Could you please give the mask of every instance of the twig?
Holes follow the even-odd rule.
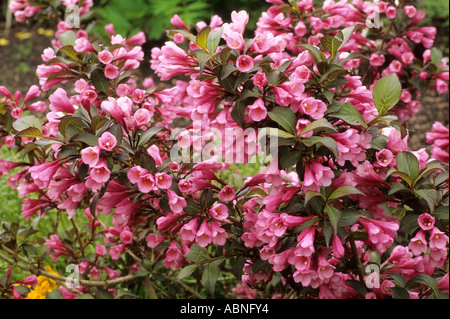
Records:
[[[176,279],[168,277],[164,277],[168,280],[181,286],[186,290],[188,291],[195,296],[200,299],[206,299],[202,296],[196,291],[191,288],[184,283]]]

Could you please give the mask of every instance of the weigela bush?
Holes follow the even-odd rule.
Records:
[[[249,18],[245,11],[233,12],[228,23],[217,17],[188,27],[177,15],[172,18],[168,41],[160,48],[152,48],[150,66],[163,83],[156,85],[151,78],[141,79],[137,71],[145,57],[142,47],[146,40],[143,31],[128,39],[115,33],[112,25],[105,26],[110,38],[98,38],[61,20],[52,46],[42,53],[43,64],[36,68],[40,86],[33,86],[24,97],[1,86],[1,142],[24,156],[22,162],[0,161],[0,173],[14,172],[7,181],[23,198],[22,215],[32,226],[3,222],[0,237],[1,258],[33,275],[27,282],[13,282],[9,272],[0,284],[6,297],[24,298],[39,274],[59,282],[59,295],[68,298],[87,295],[124,297],[128,282],[139,280],[151,298],[157,296],[155,281],[179,282],[188,277],[199,281],[207,293],[214,296],[220,274],[232,273],[240,284],[221,295],[245,298],[448,298],[448,129],[437,121],[425,138],[432,148],[431,157],[425,148],[410,152],[406,122],[419,111],[421,96],[429,89],[445,94],[448,88],[448,68],[441,52],[433,47],[436,28],[419,25],[425,15],[409,1],[324,1],[322,7],[314,7],[312,0],[293,1],[267,0],[273,6],[259,18],[254,35],[245,34]],[[66,277],[45,272],[42,261],[48,256],[61,265],[76,265],[82,279],[76,287],[65,284]],[[11,8],[19,21],[48,9],[48,5],[36,6],[24,1],[12,1]],[[45,216],[57,222],[47,238],[36,238],[36,222]],[[250,176],[229,175],[230,163],[242,163],[259,170]],[[82,1],[83,14],[87,13],[93,2]],[[41,99],[42,91],[49,93],[48,99]],[[62,1],[65,6],[79,1]]]

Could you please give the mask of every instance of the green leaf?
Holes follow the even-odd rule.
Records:
[[[90,146],[98,146],[98,137],[92,134],[88,133],[83,133],[73,139],[74,141],[78,141],[83,142]]]
[[[351,186],[342,186],[332,192],[332,194],[328,197],[328,201],[332,201],[349,195],[365,195],[364,193],[357,189]]]
[[[211,31],[208,36],[207,44],[207,48],[210,53],[215,53],[220,42],[223,32],[223,27],[222,27],[216,31]]]
[[[414,287],[418,284],[422,284],[427,286],[432,289],[435,297],[437,300],[439,297],[439,292],[438,285],[435,279],[428,275],[423,273],[415,276],[409,280],[406,286],[406,288],[410,288]]]
[[[313,122],[307,126],[304,130],[300,132],[300,136],[301,135],[305,134],[311,131],[315,131],[313,132],[316,133],[323,131],[326,131],[337,132],[335,127],[324,118],[322,118]]]
[[[315,197],[322,197],[320,198],[325,199],[323,195],[319,193],[312,191],[307,191],[305,195],[305,201],[304,205],[306,206],[311,199]]]
[[[211,28],[208,26],[204,28],[197,34],[196,41],[197,45],[205,51],[207,51],[207,47],[208,37],[211,31]],[[213,51],[212,53],[214,53]]]
[[[301,156],[301,153],[297,151],[291,151],[282,155],[279,162],[281,169],[286,169],[291,167],[295,165],[299,160]]]
[[[59,124],[59,131],[66,139],[69,138],[68,133],[69,126],[73,125],[74,126],[77,128],[82,129],[84,126],[81,118],[77,117],[69,116],[70,117],[66,117],[62,118]]]
[[[442,206],[438,208],[437,208],[432,215],[438,219],[449,220],[449,206]]]
[[[284,131],[279,129],[276,129],[276,134],[278,138],[284,138],[288,139],[295,138],[295,136],[290,133]]]
[[[55,289],[50,292],[48,294],[47,292],[46,299],[63,299],[63,297],[61,291],[59,289]]]
[[[386,145],[388,140],[390,139],[386,136],[384,135],[380,135],[376,137],[370,143],[373,149],[377,150],[381,150],[386,149],[387,146]]]
[[[345,103],[339,110],[338,112],[328,115],[331,117],[338,118],[349,124],[357,126],[363,126],[364,128],[368,128],[368,125],[366,124],[364,119],[361,113],[350,103]]]
[[[196,50],[191,53],[196,57],[200,67],[200,73],[198,74],[202,75],[204,68],[205,67],[207,62],[212,58],[212,55],[202,50]]]
[[[15,135],[18,137],[38,138],[40,138],[44,137],[41,131],[37,128],[33,127],[30,127],[22,131]]]
[[[419,175],[420,167],[419,161],[415,155],[409,152],[400,152],[397,156],[397,167],[399,171],[405,173],[411,178],[412,182],[416,180]]]
[[[360,53],[354,52],[352,52],[344,59],[338,63],[338,65],[343,66],[350,60],[355,59],[363,59],[367,60],[368,58]]]
[[[233,107],[231,114],[231,116],[236,123],[242,128],[244,128],[245,124],[244,120],[246,108],[247,105],[242,101],[236,101]]]
[[[163,126],[156,126],[148,129],[143,133],[142,133],[139,141],[138,146],[139,147],[147,142],[154,136],[158,133],[163,130],[167,130],[167,128]]]
[[[78,53],[74,50],[73,46],[69,45],[67,45],[60,48],[58,52],[63,54],[72,59],[73,60],[77,61],[79,60],[78,55]]]
[[[296,133],[296,129],[297,119],[295,114],[291,109],[287,107],[277,106],[268,113],[269,117],[274,121],[277,123],[287,131],[295,135]]]
[[[422,190],[417,190],[416,189],[415,194],[426,201],[430,210],[430,213],[433,213],[435,209],[435,207],[437,203],[438,194],[437,190],[433,189],[420,189]]]
[[[321,43],[324,48],[327,52],[331,54],[331,59],[333,59],[336,54],[341,46],[342,42],[343,41],[333,36],[325,35],[320,40]]]
[[[332,238],[333,234],[333,229],[330,223],[326,221],[325,220],[322,226],[322,230],[324,237],[326,246],[329,247],[331,238]]]
[[[410,299],[410,296],[408,292],[405,288],[399,287],[388,287],[389,290],[392,291],[394,300],[395,299]]]
[[[93,84],[96,89],[106,94],[109,90],[110,84],[109,80],[105,77],[104,73],[101,69],[97,69],[93,71],[92,72],[90,77]]]
[[[204,288],[209,292],[211,296],[214,296],[216,287],[216,283],[219,276],[219,269],[218,265],[216,260],[216,262],[212,262],[208,264],[204,270],[202,275],[201,282]],[[222,259],[218,261],[222,262]]]
[[[206,249],[200,247],[198,244],[194,243],[191,247],[189,253],[185,255],[186,259],[187,259],[192,262],[197,263],[207,258],[207,253]]]
[[[238,256],[236,257],[235,257],[231,264],[231,271],[234,276],[240,281],[243,273],[243,269],[245,265],[246,260],[244,256]]]
[[[399,102],[402,90],[401,84],[396,74],[392,73],[377,81],[374,87],[373,92],[373,97],[375,105],[380,115],[384,114],[390,110]]]
[[[195,264],[193,265],[189,265],[185,267],[179,272],[178,277],[179,280],[183,279],[190,276],[198,267],[199,266]]]
[[[309,51],[311,54],[317,65],[317,63],[326,61],[326,58],[323,52],[322,52],[317,48],[314,46],[307,44],[300,44],[299,46]]]
[[[396,286],[404,288],[405,287],[407,283],[404,277],[401,275],[397,273],[389,273],[388,275],[393,279]]]
[[[60,34],[60,40],[63,46],[75,46],[75,42],[78,38],[75,32],[70,30]]]
[[[347,209],[349,210],[346,210],[342,211],[341,217],[338,224],[338,227],[351,226],[358,222],[359,219],[361,215],[362,214],[358,212],[353,210]]]
[[[317,144],[324,146],[332,152],[335,158],[339,158],[339,153],[337,145],[335,140],[329,137],[314,136],[301,140],[302,143],[309,147],[313,146]]]
[[[27,115],[29,116],[24,116],[16,120],[12,125],[15,130],[19,132],[23,131],[31,127],[37,128],[42,134],[42,126],[40,121],[36,116],[32,115]]]
[[[437,68],[441,64],[443,55],[442,52],[442,51],[435,47],[434,47],[432,48],[431,49],[431,60],[432,64],[436,66]]]
[[[347,280],[347,282],[352,288],[363,296],[364,296],[368,293],[367,289],[364,284],[363,285],[360,281],[354,280]]]
[[[333,207],[328,205],[327,204],[324,210],[328,215],[330,222],[333,228],[335,235],[337,232],[338,226],[341,215],[342,215],[340,211]]]

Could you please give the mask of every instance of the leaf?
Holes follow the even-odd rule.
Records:
[[[343,186],[341,187],[340,187],[334,191],[332,193],[328,198],[328,201],[336,200],[345,196],[352,195],[365,195],[364,193],[357,189],[351,186]]]
[[[388,287],[388,288],[393,294],[393,298],[396,299],[410,299],[410,296],[408,292],[405,288],[399,287]]]
[[[301,131],[299,135],[303,135],[311,131],[315,131],[313,132],[316,133],[323,131],[326,131],[337,132],[335,127],[324,118],[322,118],[315,121],[310,124],[302,131]]]
[[[42,134],[42,126],[40,121],[36,116],[32,115],[27,115],[29,116],[24,116],[15,121],[12,126],[16,131],[20,132],[32,127],[37,128]]]
[[[186,259],[187,259],[192,262],[197,263],[203,260],[207,257],[207,254],[206,249],[200,247],[198,244],[194,243],[191,247],[189,253],[185,255]]]
[[[355,59],[365,59],[367,60],[368,58],[360,53],[354,52],[352,52],[344,59],[338,63],[338,65],[343,66],[350,60]]]
[[[383,135],[380,135],[376,137],[370,143],[373,149],[378,150],[382,150],[387,148],[386,144],[389,139],[387,136]]]
[[[397,167],[399,171],[405,173],[411,178],[412,182],[416,180],[419,175],[420,167],[419,161],[415,155],[409,152],[400,152],[397,156]]]
[[[333,207],[328,205],[327,204],[324,210],[328,215],[330,222],[333,228],[335,235],[337,232],[338,226],[341,215],[342,215],[340,211]]]
[[[240,281],[243,273],[243,269],[245,265],[246,260],[244,256],[237,256],[233,261],[231,264],[231,271],[234,276]]]
[[[352,288],[363,296],[364,296],[368,293],[367,289],[360,281],[354,280],[347,280],[347,282]]]
[[[82,119],[78,117],[68,116],[70,117],[66,117],[62,118],[59,124],[59,128],[58,126],[59,131],[66,139],[71,137],[68,137],[68,130],[70,125],[73,125],[78,128],[82,129],[83,127]]]
[[[274,121],[277,123],[287,131],[295,135],[296,133],[296,125],[297,121],[296,116],[293,111],[289,108],[280,106],[277,106],[268,113],[269,117]]]
[[[422,190],[417,190],[416,189],[415,194],[426,201],[430,210],[430,213],[433,213],[435,209],[435,207],[437,203],[438,192],[434,189],[420,189]]]
[[[60,34],[60,40],[63,46],[75,46],[75,42],[78,38],[75,32],[70,30]]]
[[[396,286],[403,288],[405,287],[407,283],[403,276],[397,273],[389,273],[388,275],[393,279]]]
[[[368,128],[368,126],[365,121],[364,118],[360,112],[350,103],[345,103],[339,110],[339,111],[333,114],[331,114],[328,116],[338,118],[349,124],[357,126],[363,126],[364,128]]]
[[[439,67],[442,61],[442,57],[443,57],[442,51],[435,47],[431,48],[431,61],[434,66]]]
[[[105,77],[104,73],[101,69],[97,69],[93,71],[92,72],[90,77],[93,84],[96,89],[106,94],[109,90],[110,83],[108,79]]]
[[[326,35],[321,38],[320,41],[322,45],[327,52],[331,54],[331,59],[333,59],[336,54],[341,46],[342,42],[343,41],[333,36]]]
[[[320,62],[322,62],[326,61],[326,58],[323,52],[320,51],[317,47],[307,44],[300,44],[299,46],[309,51],[311,54],[316,64]]]
[[[207,51],[207,47],[208,37],[211,31],[211,27],[207,26],[201,30],[198,34],[196,38],[196,41],[197,45],[205,51]]]
[[[98,146],[98,137],[92,134],[88,133],[82,133],[74,138],[73,141],[78,141],[83,142],[90,146]]]
[[[359,219],[361,215],[359,212],[352,210],[344,210],[341,215],[341,217],[339,220],[338,227],[351,226],[358,222]]]
[[[195,265],[189,265],[185,267],[179,272],[178,277],[179,280],[183,279],[190,276],[197,268],[198,270],[198,265],[194,264]]]
[[[287,153],[282,155],[279,162],[280,166],[281,169],[285,169],[289,168],[293,166],[298,162],[301,157],[301,153],[297,151],[291,151]]]
[[[290,133],[284,131],[279,129],[275,129],[277,130],[276,132],[276,136],[279,138],[285,138],[289,139],[294,138],[296,137]]]
[[[73,60],[77,61],[79,60],[78,55],[79,54],[75,51],[73,46],[71,45],[67,45],[60,48],[58,52],[63,54],[72,59]]]
[[[339,153],[337,145],[335,140],[329,137],[314,136],[301,140],[302,143],[309,147],[313,146],[317,144],[321,145],[325,147],[331,151],[335,157],[335,158],[339,158]]]
[[[401,84],[396,74],[392,73],[377,81],[374,87],[373,92],[373,97],[375,105],[380,115],[384,114],[390,110],[399,102],[402,90]]]
[[[246,108],[247,105],[242,101],[236,101],[233,107],[231,114],[231,116],[236,123],[242,128],[244,128],[245,124],[244,120]]]
[[[439,292],[438,285],[435,279],[430,276],[422,273],[415,276],[409,280],[406,286],[406,288],[410,288],[414,287],[418,284],[422,284],[427,286],[432,289],[435,297],[437,300],[439,297]]]
[[[139,141],[138,146],[139,147],[149,141],[152,137],[158,133],[163,130],[167,130],[167,128],[163,126],[156,126],[148,129],[143,133],[142,133]]]
[[[205,67],[207,62],[212,58],[212,55],[204,51],[199,49],[192,52],[193,56],[194,54],[200,66],[200,73],[198,74],[202,75],[204,68]]]
[[[210,296],[214,296],[216,287],[216,283],[219,275],[219,269],[218,265],[216,260],[216,262],[212,262],[208,264],[203,272],[201,280],[203,287],[212,295]],[[222,259],[218,261],[222,262]]]
[[[40,138],[44,137],[42,133],[38,128],[34,127],[30,127],[22,131],[15,135],[18,137],[38,138]]]
[[[211,53],[215,53],[220,42],[223,32],[223,27],[222,27],[216,31],[211,31],[208,36],[207,43],[207,50]]]
[[[438,208],[437,208],[432,215],[438,219],[449,220],[449,206],[442,206]]]

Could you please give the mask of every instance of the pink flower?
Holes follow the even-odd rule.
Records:
[[[118,260],[120,257],[123,251],[125,250],[126,246],[127,245],[121,244],[119,245],[117,245],[110,248],[109,253],[112,259],[114,260]]]
[[[198,228],[198,219],[194,218],[183,226],[180,231],[180,235],[183,241],[188,242],[194,242],[195,239],[197,234]]]
[[[405,6],[403,9],[406,14],[409,18],[413,18],[416,14],[416,10],[417,11],[415,7],[411,5],[407,5],[409,6]]]
[[[305,98],[300,104],[300,111],[304,114],[306,114],[310,116],[314,119],[318,119],[323,117],[325,112],[327,108],[324,102],[317,100],[313,98]]]
[[[133,121],[135,126],[139,128],[143,126],[145,126],[149,124],[152,114],[149,110],[145,109],[138,109],[133,116]]]
[[[261,89],[268,83],[268,81],[267,77],[265,73],[261,71],[259,71],[254,75],[253,80],[254,85]]]
[[[306,229],[301,232],[297,239],[298,243],[296,248],[295,251],[295,255],[301,255],[299,256],[309,257],[313,254],[315,250],[314,246],[314,242],[316,226],[312,226]]]
[[[324,280],[329,279],[333,276],[335,267],[328,262],[323,255],[319,255],[318,259],[317,272],[319,279]]]
[[[228,233],[221,227],[220,227],[218,223],[214,221],[211,221],[211,227],[210,225],[212,239],[212,243],[217,244],[215,245],[223,246],[226,242],[227,237],[228,239]]]
[[[252,120],[258,122],[264,120],[267,116],[267,110],[265,107],[264,101],[260,98],[261,99],[256,100],[254,104],[248,106],[249,110],[249,115]]]
[[[369,61],[372,66],[381,66],[385,63],[385,59],[384,55],[380,55],[375,53],[372,53],[372,54]]]
[[[224,202],[229,202],[233,201],[236,197],[236,195],[235,191],[233,187],[227,185],[221,190],[219,194],[219,198]]]
[[[253,69],[254,65],[254,61],[253,58],[247,55],[241,55],[236,61],[236,67],[237,67],[239,71],[244,73],[249,71]]]
[[[162,161],[159,149],[156,145],[152,145],[147,151],[148,155],[150,155],[155,161],[156,165],[162,165],[163,162]]]
[[[119,71],[118,67],[115,66],[111,64],[107,64],[109,65],[106,65],[104,74],[107,79],[116,79],[119,75]]]
[[[94,182],[101,184],[105,183],[109,180],[111,172],[110,172],[105,161],[102,161],[92,168],[90,175],[90,176]]]
[[[27,171],[30,173],[34,183],[35,184],[41,189],[49,188],[50,182],[55,174],[61,166],[61,164],[57,161],[54,162],[48,162],[44,164],[38,165],[32,167]]]
[[[165,173],[157,173],[155,174],[155,178],[156,186],[160,189],[168,189],[171,187],[172,183],[172,177]]]
[[[426,231],[433,229],[435,221],[435,218],[427,213],[424,213],[419,216],[418,221],[419,226],[424,230],[428,230]]]
[[[430,237],[429,244],[430,249],[445,249],[447,242],[448,244],[449,239],[447,235],[439,230],[438,228],[434,227],[433,227],[430,233]]]
[[[387,167],[388,166],[392,163],[393,159],[393,155],[391,151],[387,149],[383,149],[383,150],[376,152],[377,164],[383,167]]]
[[[106,255],[107,254],[107,250],[105,246],[100,244],[97,244],[95,248],[96,254],[97,257]]]
[[[340,239],[337,235],[334,235],[332,241],[333,253],[336,258],[341,258],[344,256],[345,252],[345,248],[344,248]]]
[[[100,279],[101,275],[101,273],[96,266],[93,266],[90,271],[90,275],[92,279],[96,280]]]
[[[41,57],[44,62],[48,62],[56,57],[54,50],[51,48],[46,48],[41,56]]]
[[[232,49],[240,51],[244,49],[245,45],[245,41],[243,37],[240,33],[236,32],[232,32],[227,36],[226,40],[227,46]]]
[[[414,54],[411,52],[406,52],[402,54],[401,59],[403,63],[409,66],[413,61],[415,58]]]
[[[192,183],[192,181],[184,179],[183,179],[179,181],[178,186],[180,190],[181,193],[186,194],[190,193],[191,190],[193,186]]]
[[[111,63],[112,62],[114,58],[112,53],[107,50],[104,50],[98,54],[99,61],[104,64],[106,65]]]
[[[127,175],[127,176],[130,181],[130,182],[135,184],[138,183],[140,177],[144,175],[149,173],[147,170],[139,166],[135,166],[128,170]]]
[[[210,229],[206,221],[207,220],[204,220],[198,231],[196,235],[196,240],[197,244],[201,247],[206,247],[210,244],[212,243],[212,234]]]
[[[152,174],[148,173],[148,174],[141,175],[138,180],[138,189],[143,193],[148,193],[154,189],[155,185],[155,183],[154,178]]]
[[[214,218],[217,220],[224,220],[228,218],[228,210],[227,206],[221,203],[216,205],[209,210],[209,214]]]
[[[79,53],[88,52],[95,52],[95,50],[91,43],[90,44],[89,40],[83,37],[82,38],[78,38],[75,42],[74,50]]]
[[[395,18],[397,14],[396,9],[394,6],[391,5],[386,8],[385,13],[388,18],[393,19]]]
[[[11,135],[7,135],[4,142],[6,146],[11,147],[15,145],[15,137],[14,139]]]
[[[313,131],[306,132],[305,134],[301,134],[304,129],[309,125],[311,124],[311,121],[310,121],[306,119],[299,119],[297,122],[296,126],[297,134],[305,138],[311,137],[313,135]]]
[[[427,242],[425,238],[425,233],[421,229],[416,235],[416,236],[412,238],[408,246],[408,247],[415,256],[418,256],[427,252],[428,247],[427,246]]]
[[[187,206],[187,203],[185,199],[181,197],[180,197],[173,191],[169,189],[168,188],[167,193],[169,201],[169,205],[173,213],[178,214],[182,213],[184,208]]]
[[[133,234],[130,232],[128,227],[124,227],[126,228],[120,233],[120,239],[123,244],[129,244],[133,242]]]
[[[112,151],[116,146],[117,144],[117,140],[114,135],[113,135],[109,132],[104,132],[100,138],[99,139],[99,147],[104,150],[108,151]]]
[[[152,233],[151,233],[147,235],[145,239],[147,243],[147,246],[151,248],[155,248],[159,246],[165,239],[165,237],[161,235]]]
[[[51,95],[50,95],[49,99],[51,103],[49,107],[54,112],[60,112],[72,114],[75,112],[75,108],[68,98],[67,93],[64,89],[60,88],[59,88]]]

